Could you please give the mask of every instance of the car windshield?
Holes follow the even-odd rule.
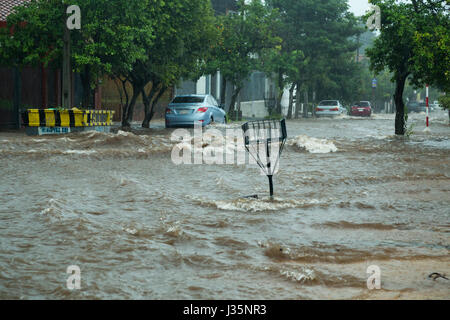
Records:
[[[336,101],[323,101],[319,103],[319,106],[337,106],[338,104],[338,102]]]
[[[202,103],[205,99],[205,97],[189,96],[180,96],[178,97],[177,97],[171,102],[175,104],[190,103]]]
[[[369,107],[370,105],[370,103],[368,102],[363,101],[359,103],[359,106],[364,107]]]

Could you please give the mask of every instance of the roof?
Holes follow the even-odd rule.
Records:
[[[20,6],[30,1],[31,0],[0,0],[0,21],[6,21],[7,16],[11,13],[13,8],[19,6]]]

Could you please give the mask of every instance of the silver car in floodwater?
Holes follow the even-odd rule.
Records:
[[[217,102],[213,96],[207,94],[205,95],[182,95],[176,96],[166,109],[165,116],[165,122],[166,128],[177,127],[188,127],[193,126],[195,122],[201,122],[203,127],[214,122],[226,123],[226,113]]]
[[[337,100],[324,100],[320,102],[316,108],[315,112],[316,116],[336,116],[341,114],[344,113],[345,107]]]

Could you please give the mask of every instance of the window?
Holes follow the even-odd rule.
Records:
[[[329,100],[327,101],[321,101],[319,104],[319,106],[338,106],[338,101],[333,100]]]
[[[181,96],[177,97],[171,102],[175,104],[180,103],[202,103],[205,99],[205,97],[193,96]]]

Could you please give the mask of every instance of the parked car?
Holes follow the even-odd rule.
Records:
[[[166,128],[174,127],[193,126],[196,121],[201,122],[203,127],[214,122],[226,123],[226,113],[219,105],[212,95],[181,95],[180,96],[176,96],[166,109],[165,116],[165,120]]]
[[[372,113],[371,103],[368,101],[360,101],[353,103],[350,109],[350,115],[355,116],[366,116],[370,117]]]
[[[440,109],[440,106],[439,101],[433,101],[433,108],[437,110],[439,107]]]
[[[315,112],[316,116],[336,116],[342,114],[344,110],[346,110],[341,103],[337,100],[324,100],[320,102],[316,108]]]
[[[426,112],[426,103],[420,103],[416,101],[412,101],[414,102],[410,102],[407,104],[407,108],[408,112]]]

